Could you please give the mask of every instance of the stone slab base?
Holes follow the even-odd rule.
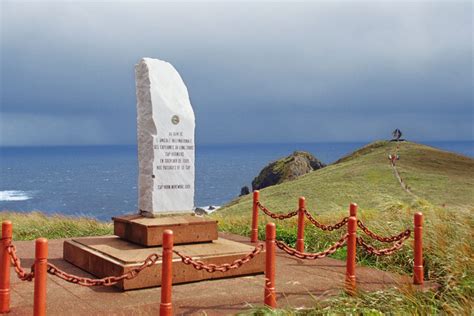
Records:
[[[218,238],[217,225],[217,221],[202,217],[191,215],[172,215],[154,218],[144,217],[135,213],[134,215],[126,215],[113,218],[114,224],[114,234],[125,240],[145,246],[162,246],[162,234],[164,230],[169,229],[173,230],[175,244],[183,244],[214,241]]]
[[[80,238],[64,241],[63,256],[65,260],[82,269],[100,278],[113,275],[118,276],[142,264],[144,259],[153,252],[161,255],[162,251],[161,247],[151,247],[146,248],[123,240],[115,236],[105,236],[101,237],[90,237]],[[203,262],[216,264],[231,263],[235,260],[243,257],[254,249],[253,245],[241,243],[222,238],[212,241],[214,242],[174,246],[174,248],[183,254],[188,255]],[[237,269],[230,270],[224,273],[220,272],[209,273],[203,270],[197,270],[191,265],[184,264],[178,256],[174,254],[173,263],[173,284],[247,275],[264,273],[265,255],[263,251],[247,263]],[[161,285],[161,261],[158,261],[155,265],[143,270],[136,278],[119,282],[116,286],[124,290],[138,289],[159,286]]]

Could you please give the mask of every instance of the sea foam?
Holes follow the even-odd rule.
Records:
[[[32,199],[32,195],[31,192],[16,190],[6,190],[4,191],[0,191],[0,201],[23,201],[27,200]]]

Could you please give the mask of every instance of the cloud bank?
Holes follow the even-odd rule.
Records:
[[[296,3],[203,2],[181,3],[118,2],[51,2],[31,3],[2,1],[0,145],[121,144],[135,143],[136,109],[133,65],[142,57],[155,57],[169,61],[176,67],[187,84],[197,121],[197,142],[202,143],[361,141],[387,137],[393,128],[400,128],[410,139],[429,140],[456,140],[473,139],[473,93],[472,3],[468,1],[416,1],[408,2],[352,1],[327,1]]]

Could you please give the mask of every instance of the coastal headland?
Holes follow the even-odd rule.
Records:
[[[274,212],[286,213],[297,208],[297,200],[300,195],[306,198],[308,210],[324,223],[331,223],[347,214],[349,203],[354,202],[359,204],[359,216],[377,232],[383,234],[395,233],[412,226],[413,212],[422,211],[425,216],[425,278],[439,285],[435,291],[418,292],[407,289],[382,289],[376,292],[366,292],[352,298],[339,293],[314,299],[314,304],[306,305],[307,311],[323,309],[328,312],[357,312],[372,311],[376,312],[427,313],[445,312],[458,314],[468,312],[472,307],[472,284],[473,280],[472,261],[473,243],[471,238],[474,200],[474,159],[411,142],[400,143],[380,141],[368,145],[324,168],[309,173],[294,180],[261,189],[261,202]],[[15,223],[14,240],[31,240],[38,237],[59,238],[93,235],[104,235],[112,232],[111,224],[87,219],[68,218],[60,216],[48,217],[38,213],[22,214],[3,210],[0,214],[0,219],[10,219]],[[249,236],[251,217],[251,196],[242,196],[230,202],[212,215],[219,223],[220,230],[244,236]],[[374,258],[358,252],[357,264],[399,274],[410,275],[412,267],[412,244],[408,244],[393,256]],[[307,225],[305,238],[307,251],[317,251],[326,247],[338,238],[339,234],[327,234]],[[293,246],[296,239],[296,220],[277,221],[277,237]],[[413,194],[409,194],[400,183],[388,157],[396,152],[399,156],[395,169]],[[260,237],[262,240],[264,225],[269,220],[263,216],[260,225]],[[345,252],[335,252],[332,259],[345,259]],[[293,307],[289,306],[286,311],[291,312]]]

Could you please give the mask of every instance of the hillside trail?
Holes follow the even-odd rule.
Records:
[[[418,198],[418,196],[411,191],[409,186],[407,185],[405,181],[401,176],[397,168],[396,161],[400,160],[399,152],[400,146],[400,142],[397,142],[397,144],[396,149],[394,154],[389,154],[389,157],[388,155],[390,165],[393,170],[394,174],[401,186],[403,190],[409,194],[414,198]]]

